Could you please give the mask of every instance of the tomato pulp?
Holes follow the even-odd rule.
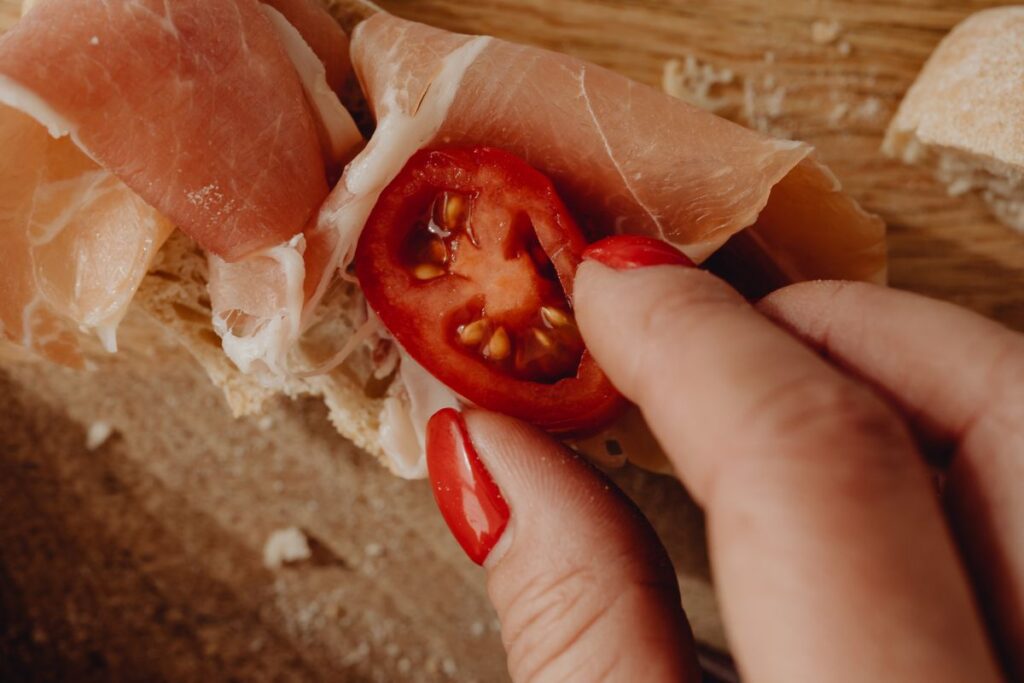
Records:
[[[497,148],[435,148],[417,152],[381,195],[363,231],[356,253],[356,273],[367,302],[407,353],[456,393],[475,405],[523,419],[557,434],[581,434],[601,428],[618,414],[625,402],[585,349],[572,313],[572,282],[587,242],[548,178],[516,156]]]

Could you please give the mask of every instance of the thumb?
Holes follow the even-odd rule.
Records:
[[[462,415],[450,408],[434,415],[427,429],[427,460],[435,497],[448,525],[469,556],[488,570],[488,591],[499,617],[513,681],[594,681],[599,680],[700,681],[690,631],[681,607],[676,577],[666,553],[646,519],[620,491],[595,469],[540,431],[510,418],[475,410]]]

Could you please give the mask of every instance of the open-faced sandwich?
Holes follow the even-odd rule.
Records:
[[[238,414],[255,412],[274,393],[321,395],[337,428],[405,478],[425,475],[422,434],[431,413],[462,402],[517,416],[564,437],[598,460],[641,456],[652,439],[587,353],[573,320],[571,282],[585,244],[608,234],[629,233],[664,239],[754,296],[788,282],[814,278],[885,279],[884,225],[850,199],[805,143],[769,139],[601,68],[561,54],[486,37],[460,35],[403,20],[355,0],[332,3],[329,12],[316,0],[38,0],[0,44],[0,333],[7,353],[88,369],[90,354],[117,350],[119,338],[145,339],[146,324],[174,335],[194,354]]]

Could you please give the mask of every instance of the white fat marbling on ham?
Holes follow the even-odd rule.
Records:
[[[74,139],[77,128],[71,121],[57,112],[41,97],[10,77],[0,74],[0,102],[29,116],[45,127],[51,136],[55,138],[70,136]]]
[[[355,148],[364,141],[351,115],[328,84],[326,67],[300,33],[285,16],[271,6],[265,4],[261,7],[276,30],[287,53],[297,71],[307,97],[318,118],[318,128],[325,157],[332,162],[338,163],[351,156]]]

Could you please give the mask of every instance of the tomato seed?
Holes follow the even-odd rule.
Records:
[[[554,341],[548,333],[536,328],[532,328],[531,332],[534,339],[541,346],[546,349],[551,349],[554,345]]]
[[[439,239],[433,239],[428,243],[427,250],[427,257],[433,262],[443,264],[447,262],[448,256],[448,250],[444,242]]]
[[[490,326],[489,321],[485,318],[473,322],[459,327],[458,332],[459,338],[462,343],[468,346],[474,346],[480,344],[489,330]]]
[[[486,358],[497,361],[501,361],[506,359],[510,356],[512,349],[511,339],[504,327],[499,327],[494,333],[484,349],[483,353]]]
[[[545,306],[540,309],[541,316],[545,323],[550,327],[560,327],[575,326],[574,321],[570,315],[556,307]]]
[[[416,266],[413,270],[413,274],[415,278],[422,281],[431,280],[441,276],[445,274],[445,270],[442,268],[434,264],[425,263]]]
[[[458,194],[450,193],[445,193],[444,198],[444,209],[443,218],[445,227],[450,230],[456,230],[463,226],[467,207],[465,198]]]

